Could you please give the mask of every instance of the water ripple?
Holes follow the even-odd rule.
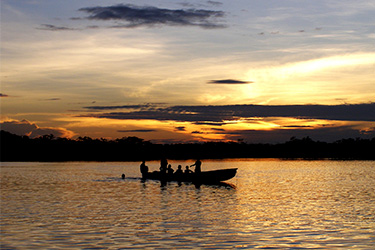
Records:
[[[331,248],[372,249],[375,245],[375,189],[375,162],[295,161],[271,161],[240,160],[236,161],[204,161],[205,169],[239,167],[238,176],[232,180],[230,186],[212,186],[204,185],[198,188],[190,184],[169,183],[163,186],[157,181],[142,182],[138,173],[139,163],[3,163],[1,169],[1,249],[163,249],[167,248],[180,249],[204,248],[209,249],[281,249],[327,249]],[[124,181],[120,177],[123,172],[128,176]]]

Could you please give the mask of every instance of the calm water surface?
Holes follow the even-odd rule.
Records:
[[[162,249],[169,248],[180,249],[203,248],[213,249],[228,248],[249,249],[253,248],[338,249],[375,249],[375,161],[290,161],[245,159],[245,160],[203,161],[202,170],[238,167],[238,176],[228,181],[232,186],[202,186],[196,189],[195,185],[170,183],[163,187],[158,181],[140,181],[139,162],[126,162],[96,163],[87,162],[47,163],[1,163],[1,249]],[[147,162],[151,170],[157,170],[159,162]],[[180,163],[184,166],[194,162],[171,161],[174,168]],[[121,179],[121,173],[126,173],[126,180]]]

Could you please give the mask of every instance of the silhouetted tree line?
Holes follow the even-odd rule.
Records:
[[[102,139],[93,139],[89,137],[80,137],[77,139],[57,138],[52,135],[46,135],[32,139],[27,136],[19,136],[5,131],[1,131],[1,161],[127,161],[158,160],[163,157],[170,159],[197,159],[252,158],[279,158],[294,159],[298,158],[309,159],[320,159],[324,158],[337,159],[354,159],[375,160],[375,138],[369,139],[344,139],[331,143],[315,141],[308,137],[300,139],[293,137],[288,141],[284,143],[274,144],[249,144],[242,141],[234,142],[215,142],[195,143],[173,144],[154,144],[137,137],[126,137],[119,139],[112,140]]]

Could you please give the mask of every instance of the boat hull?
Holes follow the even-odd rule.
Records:
[[[209,184],[213,184],[228,180],[234,177],[237,172],[237,168],[233,168],[229,169],[225,169],[209,171],[204,171],[198,174],[193,173],[191,174],[173,175],[169,175],[165,174],[163,175],[156,171],[143,175],[143,179],[148,179],[164,181],[190,182],[194,183]]]

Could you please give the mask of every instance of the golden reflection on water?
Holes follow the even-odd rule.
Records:
[[[1,169],[1,248],[17,249],[66,248],[70,249],[169,248],[245,248],[295,248],[299,249],[308,248],[322,249],[335,248],[372,249],[375,244],[375,189],[375,162],[253,160],[243,159],[223,161],[204,161],[203,168],[207,169],[239,167],[238,176],[229,181],[233,186],[210,186],[204,185],[199,188],[189,184],[169,183],[163,186],[157,181],[142,182],[139,178],[139,163],[3,163]],[[152,171],[158,167],[158,162],[149,162]],[[126,173],[127,179],[120,179],[121,173]],[[187,162],[172,162],[173,166],[180,164]]]

